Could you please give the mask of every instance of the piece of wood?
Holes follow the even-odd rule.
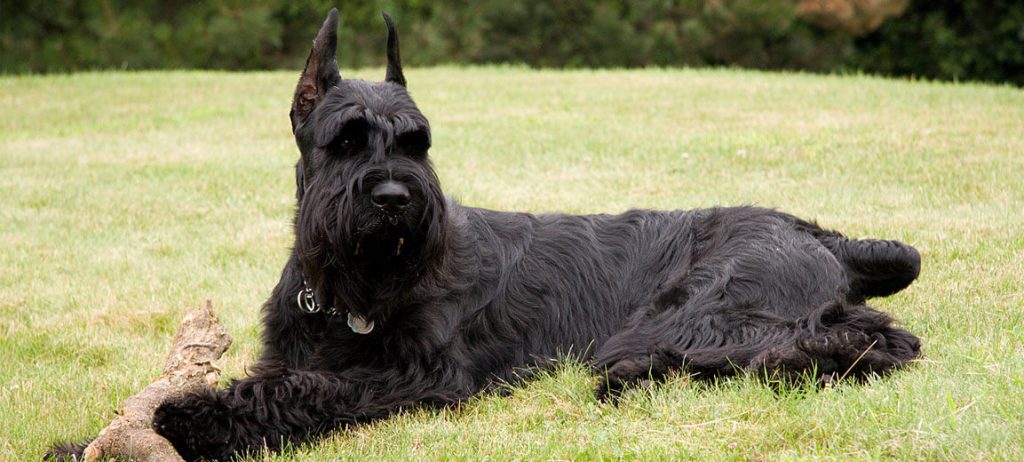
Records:
[[[232,339],[213,313],[211,301],[206,301],[205,306],[189,311],[184,318],[174,339],[163,374],[137,394],[125,400],[115,418],[84,451],[85,461],[94,461],[106,458],[120,458],[143,462],[156,462],[183,461],[167,440],[160,436],[151,429],[151,421],[155,410],[165,399],[203,387],[215,387],[221,370],[213,364],[230,346]]]

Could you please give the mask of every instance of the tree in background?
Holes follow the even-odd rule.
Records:
[[[731,65],[765,69],[831,69],[852,52],[847,34],[815,28],[798,18],[791,0],[670,1],[656,0],[617,1],[613,0],[571,0],[560,2],[487,2],[483,12],[483,49],[473,59],[478,62],[517,62],[537,66],[560,67],[606,67]]]
[[[345,67],[382,65],[384,36],[380,12],[386,9],[398,20],[404,43],[410,44],[404,60],[411,65],[450,63],[517,63],[543,67],[735,66],[764,69],[791,69],[821,71],[852,70],[948,79],[977,79],[1024,84],[1024,2],[1005,0],[582,0],[508,2],[504,0],[395,0],[341,2],[343,50],[337,59]],[[160,0],[4,0],[0,5],[0,72],[45,72],[96,69],[299,69],[324,13],[337,2],[326,0]]]
[[[909,4],[911,0],[799,0],[796,7],[800,17],[821,27],[829,29],[841,28],[851,34],[859,36],[876,30],[886,19],[901,15]]]
[[[947,80],[977,80],[1012,83],[1019,86],[1024,85],[1024,2],[1016,0],[915,0],[899,20],[886,22],[878,30],[855,41],[857,51],[850,61],[850,66],[888,75],[912,75]]]
[[[234,2],[215,1],[207,2],[139,0],[126,1],[110,0],[87,1],[71,0],[49,0],[44,2],[15,0],[4,2],[0,8],[0,69],[9,72],[41,72],[92,69],[214,68],[227,69],[257,69],[281,58],[284,26],[276,15],[279,2],[258,0],[239,5]]]

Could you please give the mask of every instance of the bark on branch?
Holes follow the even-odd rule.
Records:
[[[137,394],[125,400],[116,417],[84,451],[85,461],[94,461],[106,458],[120,458],[144,462],[184,461],[167,441],[151,429],[151,422],[154,411],[165,399],[202,387],[215,387],[221,370],[213,364],[230,346],[232,339],[213,313],[211,302],[206,300],[205,306],[189,311],[184,318],[174,339],[163,374]]]

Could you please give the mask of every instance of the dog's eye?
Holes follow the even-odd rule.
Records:
[[[365,143],[367,139],[367,124],[362,119],[358,119],[347,122],[343,125],[326,147],[327,151],[337,155],[341,155],[348,154],[361,148]]]
[[[351,153],[359,148],[363,143],[366,137],[359,136],[360,134],[349,133],[343,132],[336,137],[328,146],[328,151],[334,154],[342,155]]]
[[[425,156],[431,145],[429,133],[422,130],[416,130],[399,135],[398,142],[403,151],[412,156]]]
[[[336,155],[349,153],[352,150],[354,143],[351,137],[343,135],[338,135],[327,147],[327,151],[332,154]]]

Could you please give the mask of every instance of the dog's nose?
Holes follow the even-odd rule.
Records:
[[[395,181],[386,181],[374,187],[371,192],[371,200],[374,205],[378,207],[396,209],[403,208],[409,204],[410,200],[409,190],[403,185]]]

